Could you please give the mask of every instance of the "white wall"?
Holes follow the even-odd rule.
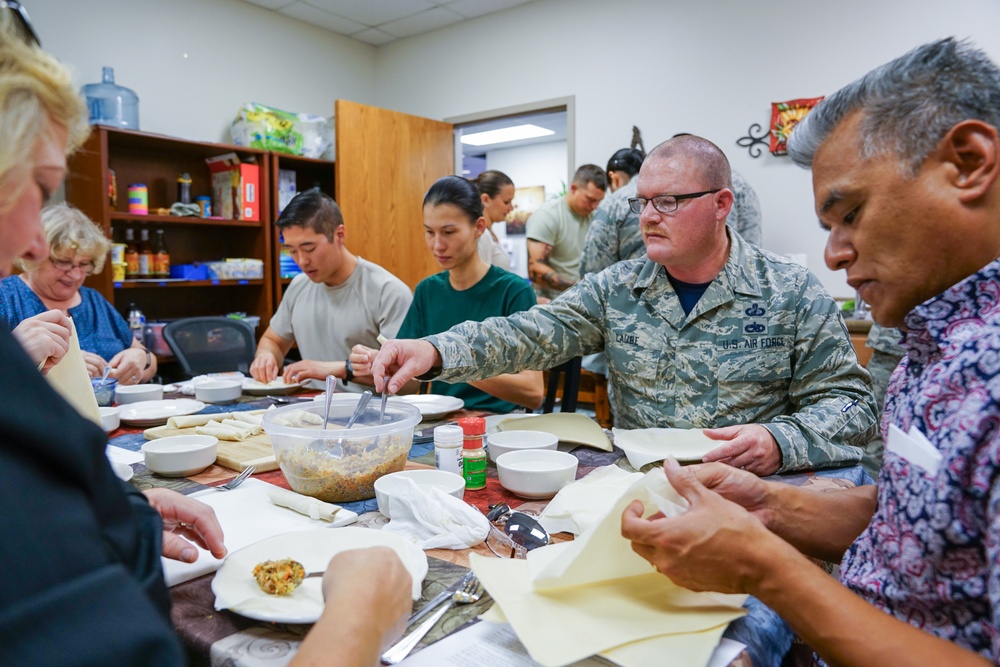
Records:
[[[377,105],[434,118],[446,118],[568,95],[576,95],[576,162],[604,164],[615,150],[627,145],[634,124],[642,130],[647,150],[680,130],[700,134],[718,143],[758,192],[764,215],[763,246],[781,253],[806,253],[809,266],[835,295],[852,295],[841,274],[827,271],[822,256],[825,235],[815,222],[809,173],[767,153],[755,160],[735,144],[753,122],[768,127],[771,102],[828,94],[863,73],[921,43],[949,35],[971,38],[1000,62],[1000,1],[986,0],[941,3],[936,0],[843,0],[839,2],[768,0],[670,0],[540,0],[507,11],[381,47],[377,53]]]
[[[567,164],[567,142],[552,142],[548,143],[509,149],[494,150],[487,152],[487,169],[498,170],[508,175],[517,187],[545,186],[546,200],[561,192],[566,185],[568,169]]]
[[[134,90],[140,98],[140,129],[188,139],[229,143],[229,126],[243,103],[255,102],[287,110],[331,117],[336,98],[372,104],[376,72],[374,47],[236,0],[25,0],[43,46],[70,67],[77,85],[101,81],[102,66],[114,66],[116,83]]]

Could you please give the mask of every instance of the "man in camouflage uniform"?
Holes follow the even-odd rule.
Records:
[[[419,341],[393,341],[383,346],[372,367],[378,388],[390,374],[389,391],[395,391],[409,379],[435,369],[440,380],[465,381],[532,368],[547,368],[573,357],[605,350],[618,424],[624,428],[668,427],[701,428],[721,445],[704,456],[705,461],[722,461],[762,475],[858,462],[876,427],[876,410],[869,375],[860,367],[836,303],[807,269],[745,242],[724,224],[733,202],[728,161],[714,143],[687,135],[661,144],[648,157],[640,170],[636,201],[649,258],[625,261],[585,278],[551,303],[505,318],[463,323],[442,334]]]
[[[873,322],[866,341],[866,346],[874,351],[866,367],[872,379],[874,393],[880,420],[882,415],[889,378],[905,354],[905,348],[901,345],[902,335],[900,329],[883,327]],[[872,477],[877,479],[881,468],[884,450],[884,443],[879,432],[869,443],[861,463]]]

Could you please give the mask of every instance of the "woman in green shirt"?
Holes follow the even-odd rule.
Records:
[[[470,320],[480,321],[493,316],[506,316],[532,307],[536,302],[533,290],[526,280],[501,268],[484,263],[478,252],[478,240],[487,230],[479,191],[469,180],[455,176],[446,176],[435,182],[425,196],[423,204],[425,239],[428,247],[443,270],[421,281],[416,288],[413,301],[398,334],[398,338],[418,338],[442,332],[459,323]],[[431,393],[455,396],[464,400],[466,408],[497,413],[508,413],[520,407],[535,409],[541,405],[544,392],[541,371],[527,370],[514,374],[507,374],[475,382],[455,384],[432,382]],[[356,373],[367,372],[376,351],[362,346],[354,346],[350,360]],[[416,391],[418,385],[414,384],[406,389]]]

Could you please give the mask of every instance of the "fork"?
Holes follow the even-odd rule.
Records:
[[[220,490],[227,491],[234,489],[240,485],[251,475],[256,471],[255,467],[251,465],[240,472],[238,476],[226,483],[215,487]]]
[[[387,665],[393,665],[402,661],[428,632],[434,627],[441,618],[454,604],[463,605],[477,602],[481,599],[483,592],[477,577],[471,571],[465,581],[464,585],[438,610],[411,633],[391,647],[381,656],[381,663]]]

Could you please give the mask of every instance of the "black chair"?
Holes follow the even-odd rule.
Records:
[[[163,329],[164,338],[179,362],[185,374],[191,377],[208,373],[238,371],[248,375],[256,350],[256,344],[253,327],[245,321],[220,316],[216,317],[195,317],[176,320],[169,323]]]
[[[557,395],[560,388],[560,381],[562,381],[562,395],[560,412],[575,412],[580,385],[582,357],[576,357],[548,370],[549,375],[546,394],[542,407],[542,413],[549,413],[553,412]]]

